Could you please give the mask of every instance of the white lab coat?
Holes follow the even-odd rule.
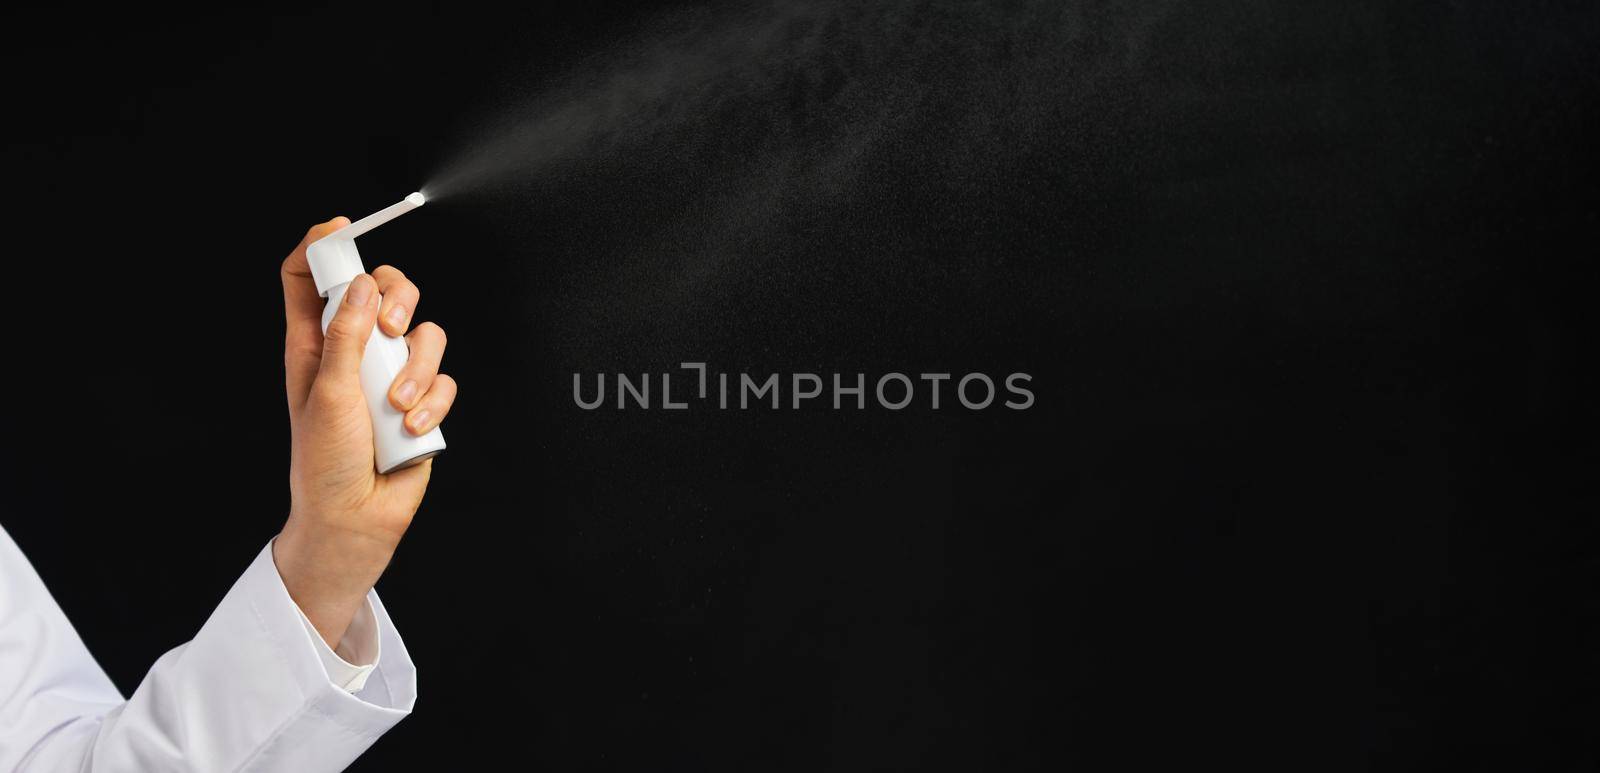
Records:
[[[158,658],[130,699],[124,699],[90,654],[29,563],[5,531],[0,528],[0,771],[273,773],[311,773],[342,770],[412,709],[416,695],[414,666],[375,593],[369,594],[369,617],[362,635],[372,636],[381,661],[355,678],[332,671],[342,662],[315,633],[285,589],[272,560],[270,544],[255,558],[193,639]]]

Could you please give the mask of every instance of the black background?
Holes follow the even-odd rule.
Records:
[[[1593,769],[1600,759],[1592,347],[1580,331],[1593,290],[1596,15],[1594,3],[1036,3],[636,8],[594,3],[515,9],[450,4],[92,11],[74,6],[6,14],[6,527],[29,554],[117,685],[130,692],[154,658],[188,638],[287,512],[278,263],[312,222],[373,211],[428,181],[504,115],[538,114],[545,96],[603,88],[603,74],[791,13],[773,50],[651,103],[656,119],[629,119],[481,187],[449,196],[362,240],[369,267],[393,261],[423,288],[420,315],[451,334],[446,367],[463,385],[428,499],[380,589],[421,670],[418,710],[357,763],[355,770],[469,769],[674,770],[1144,769],[1181,761],[1292,770]],[[1033,409],[862,411],[579,411],[570,397],[572,373],[660,373],[685,360],[730,373],[1029,372]]]

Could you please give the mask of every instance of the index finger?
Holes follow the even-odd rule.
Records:
[[[280,271],[284,292],[286,327],[285,353],[286,383],[291,399],[304,398],[319,368],[322,337],[321,332],[321,317],[325,302],[318,292],[306,258],[307,247],[313,242],[348,224],[349,219],[341,216],[312,227],[283,262]]]
[[[313,242],[350,223],[348,218],[340,216],[311,227],[296,247],[283,262],[280,270],[285,294],[286,318],[291,328],[298,323],[309,321],[320,329],[320,322],[323,300],[317,291],[306,257],[307,247]]]

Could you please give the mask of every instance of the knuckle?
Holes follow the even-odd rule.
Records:
[[[405,275],[398,269],[390,265],[385,264],[378,267],[370,273],[377,281],[384,284],[406,282]]]
[[[318,223],[309,227],[306,232],[298,249],[303,249],[311,243],[321,238],[336,229],[329,227],[331,223]]]
[[[432,321],[428,321],[420,324],[415,327],[413,334],[420,339],[425,339],[431,342],[435,342],[441,347],[447,344],[447,336],[442,327]]]
[[[355,325],[349,320],[336,317],[329,323],[324,335],[325,340],[332,342],[342,341],[353,337],[355,333]]]
[[[312,335],[309,330],[292,330],[285,334],[285,348],[286,354],[310,355],[316,355],[320,353],[321,345],[321,336]]]
[[[285,348],[284,359],[286,368],[293,367],[296,363],[308,360],[314,360],[321,355],[321,348],[298,342],[289,342]]]
[[[308,404],[320,410],[333,411],[335,416],[344,409],[348,408],[353,399],[350,390],[339,388],[340,386],[331,380],[325,379],[319,379],[313,386],[308,395]]]

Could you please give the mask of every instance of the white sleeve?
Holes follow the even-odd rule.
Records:
[[[414,666],[375,592],[368,596],[381,663],[375,661],[363,685],[335,682],[319,651],[320,637],[309,634],[302,615],[285,590],[266,545],[193,639],[160,657],[126,703],[92,657],[9,536],[0,529],[0,770],[102,773],[221,771],[232,773],[340,771],[411,710],[416,696]]]
[[[376,667],[381,654],[380,625],[370,597],[361,607],[349,625],[337,648],[330,648],[307,616],[300,609],[300,618],[330,681],[348,692],[360,692]]]

